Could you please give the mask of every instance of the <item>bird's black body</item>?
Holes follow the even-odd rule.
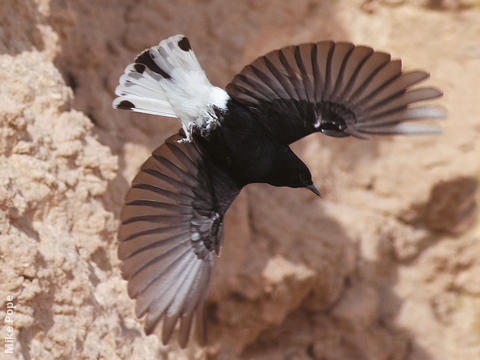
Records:
[[[440,97],[443,93],[432,87],[412,87],[428,77],[425,71],[403,72],[400,60],[392,60],[388,54],[348,43],[327,41],[287,47],[266,54],[245,67],[227,86],[225,91],[209,83],[194,54],[187,39],[182,35],[176,35],[143,52],[126,69],[116,90],[115,108],[180,118],[183,130],[165,141],[142,166],[127,194],[121,216],[118,255],[122,262],[122,274],[128,281],[128,295],[136,300],[136,313],[139,318],[146,315],[145,330],[148,335],[162,322],[162,342],[167,343],[178,323],[179,342],[182,347],[187,345],[194,317],[200,341],[204,334],[202,305],[206,298],[212,269],[222,246],[224,214],[243,187],[251,183],[265,183],[277,186],[304,187],[319,195],[307,167],[290,149],[290,144],[310,134],[319,132],[329,136],[366,138],[371,135],[420,134],[439,133],[439,128],[411,122],[416,120],[442,118],[445,112],[430,106],[413,106],[418,102]]]
[[[227,109],[219,117],[220,125],[210,131],[205,137],[198,131],[193,131],[193,139],[215,164],[231,176],[239,187],[252,183],[266,183],[277,186],[303,187],[312,184],[310,172],[306,166],[291,150],[288,145],[278,141],[266,126],[267,122],[262,119],[261,114],[232,99],[227,102]]]

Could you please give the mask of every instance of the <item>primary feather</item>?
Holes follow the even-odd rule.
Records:
[[[219,253],[223,238],[223,215],[241,188],[234,183],[203,154],[195,144],[186,142],[178,143],[181,137],[177,135],[169,138],[164,144],[154,151],[151,157],[145,162],[127,194],[124,207],[121,214],[118,255],[122,262],[122,275],[128,282],[128,295],[136,300],[136,313],[139,318],[146,314],[145,331],[149,335],[159,322],[163,320],[162,340],[165,344],[169,341],[175,324],[179,318],[183,326],[179,334],[179,342],[185,346],[188,340],[191,326],[195,313],[205,298],[215,257]]]
[[[414,134],[439,133],[440,129],[436,126],[409,124],[402,123],[406,121],[443,118],[446,114],[441,110],[431,106],[416,107],[412,105],[418,102],[438,98],[443,94],[438,90],[430,87],[410,89],[411,87],[429,77],[428,73],[421,71],[402,72],[401,60],[391,60],[390,55],[364,46],[355,46],[350,43],[326,41],[318,43],[287,47],[271,52],[248,65],[228,84],[227,91],[231,97],[261,114],[262,121],[279,141],[289,144],[311,133],[319,131],[327,135],[340,137],[351,135],[362,137],[371,134]]]

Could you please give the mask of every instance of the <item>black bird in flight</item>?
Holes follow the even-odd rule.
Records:
[[[203,310],[213,266],[222,246],[224,214],[243,187],[251,183],[266,183],[276,186],[304,187],[319,195],[308,168],[290,149],[290,144],[310,134],[319,132],[329,136],[367,138],[371,135],[434,134],[441,132],[438,127],[412,122],[418,120],[444,118],[446,113],[432,106],[411,106],[417,102],[439,98],[443,94],[433,87],[413,87],[430,76],[424,71],[402,72],[401,60],[392,60],[389,54],[346,42],[325,41],[286,47],[260,57],[237,74],[224,90],[210,84],[185,36],[175,35],[144,51],[126,69],[115,92],[117,96],[112,107],[150,114],[179,118],[183,129],[166,140],[142,166],[127,194],[121,216],[118,255],[122,262],[122,275],[128,282],[128,295],[136,300],[136,314],[138,318],[146,314],[145,330],[148,335],[163,321],[162,342],[168,342],[177,323],[179,344],[183,347],[187,345],[194,318],[200,343],[205,341]]]

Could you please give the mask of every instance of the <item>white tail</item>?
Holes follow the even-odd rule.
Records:
[[[217,87],[212,86],[201,67],[186,37],[182,35],[176,35],[162,41],[158,46],[149,48],[136,57],[134,64],[130,64],[126,69],[115,92],[118,97],[113,102],[113,107],[151,114],[179,118],[188,137],[192,126],[208,127],[217,120],[215,114],[214,107],[221,110],[226,108],[226,104],[229,98],[225,91]]]

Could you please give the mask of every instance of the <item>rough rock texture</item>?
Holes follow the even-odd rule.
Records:
[[[243,359],[330,359],[434,360],[480,359],[480,228],[477,219],[477,183],[480,173],[480,103],[477,96],[480,73],[480,9],[477,1],[436,0],[246,1],[197,0],[159,1],[102,0],[98,1],[25,0],[1,0],[0,5],[0,317],[1,359],[172,359],[176,358]],[[116,258],[116,230],[119,212],[128,184],[148,153],[179,127],[178,121],[111,110],[112,95],[120,74],[137,52],[176,32],[186,34],[213,83],[224,86],[242,66],[264,52],[287,44],[332,39],[367,44],[402,58],[406,68],[425,68],[432,73],[431,83],[445,90],[442,102],[451,116],[443,123],[444,135],[436,137],[381,139],[366,141],[311,136],[293,147],[312,169],[315,182],[324,196],[321,200],[305,191],[250,185],[235,202],[227,218],[225,246],[212,283],[208,307],[211,346],[204,350],[193,347],[182,352],[174,344],[163,348],[156,336],[144,336],[141,321],[136,320]],[[3,339],[12,335],[13,354],[6,354]]]

